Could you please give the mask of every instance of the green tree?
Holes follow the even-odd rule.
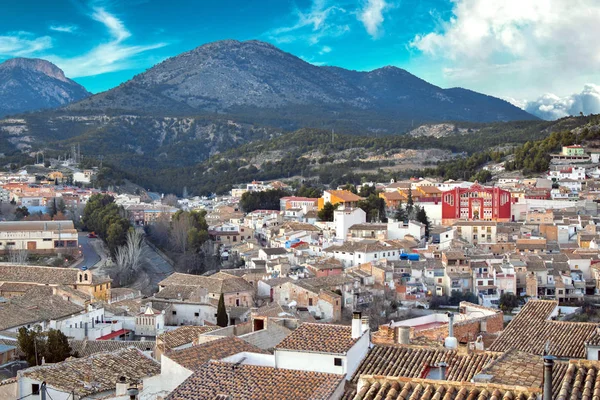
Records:
[[[412,194],[412,190],[413,189],[409,188],[408,192],[406,208],[405,207],[407,215],[410,217],[413,212],[414,206],[414,202]]]
[[[499,302],[499,306],[501,310],[507,313],[511,313],[513,309],[518,307],[519,305],[519,299],[515,294],[511,293],[503,293],[500,297]]]
[[[42,337],[41,328],[37,325],[32,329],[28,329],[24,327],[19,328],[17,339],[20,348],[25,355],[26,360],[30,366],[40,365],[44,352],[46,343]]]
[[[394,220],[401,222],[408,222],[408,216],[403,206],[401,199],[398,203],[394,216]]]
[[[334,211],[338,208],[338,204],[334,205],[329,202],[325,203],[322,209],[318,211],[318,216],[319,220],[328,222],[332,222],[334,218]]]
[[[58,330],[50,329],[47,334],[47,341],[44,354],[45,361],[49,363],[57,363],[63,361],[71,355],[72,351],[67,338],[62,332]]]
[[[22,207],[17,207],[15,211],[15,217],[17,220],[21,220],[26,217],[30,215],[30,214],[27,207],[25,206],[20,206]]]
[[[418,208],[416,216],[417,221],[420,222],[425,225],[425,233],[426,237],[429,237],[430,229],[430,222],[425,210],[423,207],[416,207]]]
[[[218,304],[217,311],[217,325],[221,327],[225,327],[228,326],[229,319],[226,310],[224,301],[224,297],[223,293],[221,293]]]

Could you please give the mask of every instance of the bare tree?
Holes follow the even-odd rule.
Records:
[[[182,214],[178,218],[174,218],[171,223],[171,227],[170,236],[169,240],[173,250],[182,253],[186,253],[188,246],[188,233],[192,226],[189,216]]]
[[[10,250],[8,255],[8,259],[9,263],[17,265],[25,265],[27,264],[29,252],[26,250]]]
[[[162,199],[162,203],[166,205],[168,205],[174,207],[178,206],[178,203],[177,196],[173,194],[168,194]]]
[[[130,230],[127,235],[127,240],[125,245],[117,248],[115,255],[115,266],[113,272],[120,285],[125,285],[131,282],[132,279],[135,275],[140,270],[142,257],[143,257],[146,250],[143,233],[137,230]]]

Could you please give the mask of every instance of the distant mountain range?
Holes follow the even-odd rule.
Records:
[[[225,40],[208,44],[166,60],[113,89],[90,97],[67,107],[69,111],[103,112],[120,110],[128,112],[168,115],[193,115],[206,112],[248,116],[257,119],[274,121],[283,128],[289,120],[292,128],[315,123],[329,124],[335,120],[353,120],[363,129],[403,130],[408,123],[455,120],[460,121],[485,122],[538,119],[530,114],[503,100],[460,88],[442,89],[396,67],[385,67],[368,72],[349,71],[341,68],[314,66],[265,42]],[[382,119],[399,123],[382,126],[372,122]]]
[[[0,116],[25,112],[59,107],[82,99],[92,95],[84,87],[65,77],[63,71],[53,64],[47,61],[39,59],[14,58],[0,64]]]

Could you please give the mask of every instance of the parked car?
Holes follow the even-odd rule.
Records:
[[[90,233],[86,236],[89,238],[98,238],[98,236],[93,232]]]

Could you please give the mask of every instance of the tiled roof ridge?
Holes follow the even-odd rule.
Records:
[[[514,385],[509,385],[494,383],[481,383],[465,381],[454,381],[434,379],[413,378],[405,377],[400,377],[377,375],[361,375],[359,379],[370,380],[381,380],[394,381],[413,384],[429,385],[440,386],[438,385],[460,388],[458,389],[469,388],[481,388],[485,390],[496,389],[502,390],[513,393],[516,391],[531,394],[541,393],[542,389],[538,387],[530,387]]]

